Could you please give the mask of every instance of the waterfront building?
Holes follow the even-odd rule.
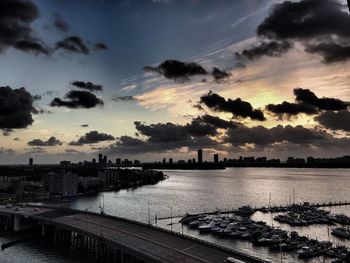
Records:
[[[99,181],[103,183],[105,185],[113,184],[117,182],[119,182],[120,178],[120,174],[119,170],[113,169],[103,169],[105,170],[98,171],[98,175]]]
[[[204,150],[200,149],[198,151],[198,163],[201,164],[203,163],[203,151]]]
[[[79,182],[83,189],[85,190],[89,190],[96,189],[102,185],[102,182],[99,177],[79,177]]]
[[[71,165],[71,161],[69,161],[63,160],[65,161],[61,161],[60,164],[62,166],[67,166]]]
[[[70,172],[66,172],[62,170],[63,171],[57,172],[49,172],[51,173],[45,175],[44,178],[44,185],[47,190],[51,193],[56,194],[60,194],[64,196],[69,195],[76,194],[78,190],[78,178],[77,174]]]
[[[219,155],[218,154],[214,154],[214,163],[217,164],[219,163]]]

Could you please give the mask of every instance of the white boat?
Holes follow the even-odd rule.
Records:
[[[198,227],[199,231],[202,232],[210,232],[212,228],[213,228],[219,224],[221,224],[222,219],[213,219],[209,224],[205,224]]]

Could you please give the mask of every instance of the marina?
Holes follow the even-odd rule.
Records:
[[[235,210],[229,215],[219,213],[214,214],[187,215],[181,218],[179,222],[191,229],[196,229],[202,234],[209,234],[231,240],[239,239],[249,241],[255,246],[263,246],[268,248],[271,253],[293,252],[297,254],[298,258],[313,258],[322,256],[346,262],[350,259],[350,252],[349,248],[332,244],[330,241],[320,241],[300,235],[297,231],[293,231],[289,232],[266,224],[267,222],[250,220],[251,211],[256,211],[248,206],[244,206]],[[325,205],[312,205],[308,203],[300,205],[294,205],[281,207],[276,211],[263,211],[266,213],[276,213],[285,212],[289,214],[293,213],[295,217],[283,215],[274,217],[275,220],[295,226],[306,226],[312,224],[347,224],[349,218],[345,215],[336,214],[332,216],[329,211],[322,211],[316,207],[325,207]],[[332,228],[331,234],[342,239],[350,239],[350,234],[349,230],[341,227]],[[283,218],[287,217],[291,219],[280,220],[281,216]],[[344,205],[346,202],[338,204]],[[339,222],[338,218],[343,218]]]

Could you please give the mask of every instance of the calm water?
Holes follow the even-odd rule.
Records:
[[[81,198],[67,205],[83,210],[98,211],[99,202],[104,203],[105,212],[111,214],[147,222],[149,217],[154,224],[154,215],[158,216],[181,215],[187,212],[198,212],[219,209],[235,208],[248,203],[253,206],[268,206],[270,193],[271,193],[271,204],[288,204],[293,197],[293,188],[296,202],[321,202],[350,200],[350,170],[344,169],[285,169],[263,168],[231,168],[226,170],[206,171],[164,171],[169,175],[168,179],[155,185],[142,187],[137,189],[103,193],[99,196]],[[65,257],[58,255],[53,251],[49,249],[43,252],[38,244],[23,244],[0,253],[0,262],[41,262],[71,262]],[[233,248],[248,252],[275,262],[280,262],[280,254],[269,254],[266,249],[253,247],[250,243],[246,242],[218,239],[209,235],[200,235],[195,231],[189,230],[185,227],[183,231],[188,234]],[[333,237],[328,237],[327,226],[311,226],[313,227],[295,228],[299,233],[323,240],[329,239],[333,242],[349,245]],[[255,213],[252,219],[261,220],[289,230],[293,228],[273,221],[270,214]],[[286,252],[283,256],[283,262],[295,262],[298,260]],[[350,215],[350,207],[333,208],[331,212],[342,212]],[[163,220],[157,222],[162,227],[170,228],[169,221]],[[173,230],[180,231],[182,227],[178,224],[173,226]],[[324,262],[321,258],[308,262]]]

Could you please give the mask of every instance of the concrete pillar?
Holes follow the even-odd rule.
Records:
[[[13,221],[14,219],[13,224],[15,233],[16,232],[22,230],[21,225],[21,219],[20,215],[15,215]]]

